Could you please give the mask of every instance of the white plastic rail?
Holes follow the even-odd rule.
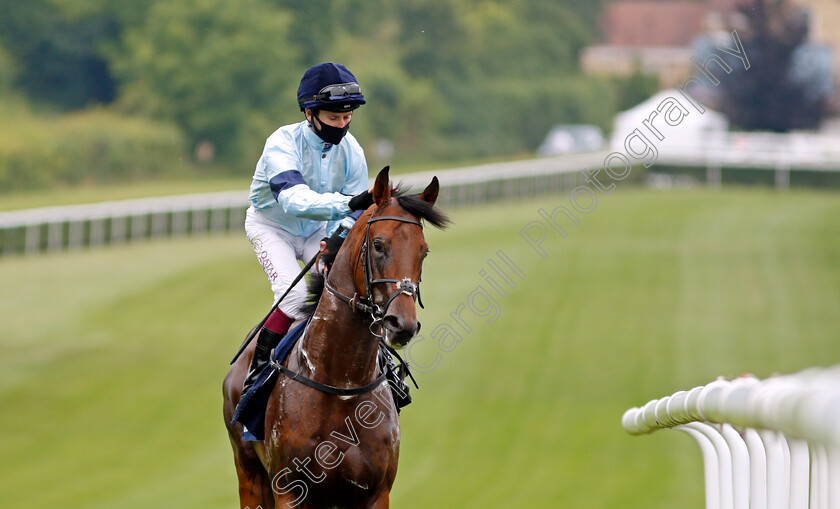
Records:
[[[719,379],[708,384],[652,401],[643,406],[627,410],[621,419],[624,429],[634,435],[650,433],[661,429],[675,429],[690,434],[700,446],[704,464],[706,507],[710,509],[789,509],[840,509],[840,365],[828,368],[810,368],[794,374],[776,376],[761,380],[749,375],[729,381]]]

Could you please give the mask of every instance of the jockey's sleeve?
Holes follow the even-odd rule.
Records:
[[[357,210],[350,213],[347,217],[340,221],[332,221],[328,223],[326,231],[327,237],[332,237],[332,236],[338,228],[339,226],[343,225],[348,231],[354,225],[357,220],[364,212],[363,210]]]
[[[369,188],[368,180],[368,170],[365,157],[363,153],[357,153],[353,158],[348,161],[348,167],[345,184],[340,191],[343,194],[351,197],[363,192]],[[328,236],[331,236],[337,229],[342,220],[328,221],[326,228]],[[352,213],[348,216],[349,227],[356,221],[363,211],[357,211]]]
[[[318,193],[307,186],[301,174],[296,170],[288,170],[274,176],[269,183],[273,195],[285,213],[299,217],[316,220],[339,220],[346,216],[350,211],[348,204],[351,197],[337,192],[331,193]]]

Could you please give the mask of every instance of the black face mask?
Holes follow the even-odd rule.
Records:
[[[320,119],[317,119],[320,128],[316,127],[314,120],[309,122],[315,132],[324,142],[336,145],[339,144],[348,131],[349,127],[349,121],[343,128],[339,128],[328,125]],[[312,114],[313,119],[317,118],[315,111]]]

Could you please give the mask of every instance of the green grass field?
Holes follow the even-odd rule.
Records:
[[[410,353],[415,362],[436,367],[418,377],[421,388],[403,413],[401,461],[391,505],[398,508],[456,507],[703,508],[703,470],[699,449],[687,435],[667,431],[635,438],[623,432],[619,421],[625,409],[716,378],[750,372],[762,377],[840,361],[840,194],[811,191],[777,192],[761,189],[654,191],[628,188],[606,196],[563,238],[549,230],[541,258],[518,234],[531,221],[541,219],[537,209],[569,204],[567,195],[450,211],[456,223],[447,232],[426,231],[432,251],[424,269],[422,322],[424,338]],[[161,241],[82,252],[0,260],[0,491],[4,508],[228,508],[238,506],[232,456],[221,418],[221,382],[232,354],[271,301],[268,286],[243,235]],[[501,249],[526,276],[503,297],[494,294],[480,273]],[[495,299],[495,307],[480,317],[468,310],[460,314],[472,332],[457,327],[451,315],[482,285]],[[431,335],[443,323],[461,332],[461,343],[445,352]]]

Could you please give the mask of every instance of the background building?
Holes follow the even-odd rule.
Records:
[[[581,55],[581,64],[584,71],[591,74],[626,76],[636,71],[658,76],[660,89],[677,86],[691,71],[692,42],[703,34],[724,30],[728,27],[743,25],[742,15],[735,8],[746,0],[709,0],[705,2],[638,0],[621,0],[607,5],[601,17],[602,43],[585,49]],[[834,69],[840,66],[840,32],[834,29],[840,22],[840,3],[830,0],[794,0],[809,11],[811,19],[811,38],[814,43],[826,45],[833,54]]]

